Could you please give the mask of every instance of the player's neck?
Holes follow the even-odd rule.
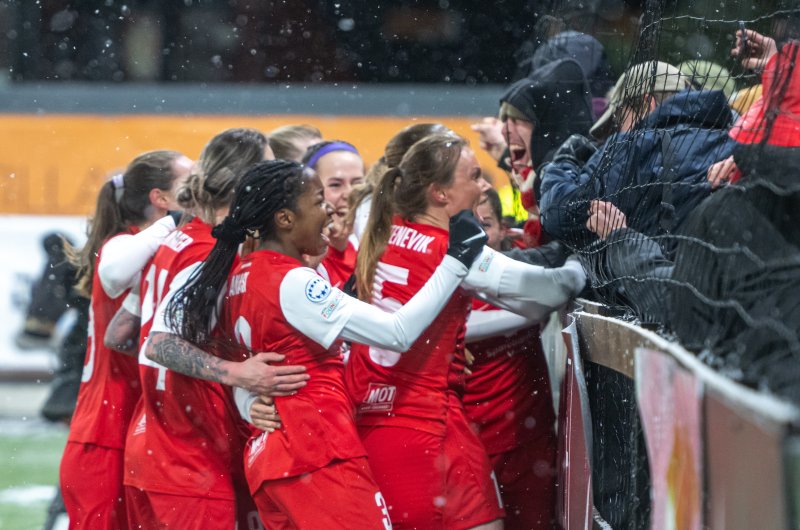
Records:
[[[415,216],[412,221],[416,223],[429,225],[449,230],[449,217],[444,209],[444,208],[429,207],[426,211]]]
[[[302,261],[302,255],[295,245],[277,239],[275,240],[263,240],[257,248],[257,250],[268,250],[282,254],[293,258]]]

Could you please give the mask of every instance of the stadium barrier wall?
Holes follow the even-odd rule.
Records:
[[[560,497],[559,514],[564,528],[604,528],[606,514],[598,513],[592,499],[592,446],[609,442],[592,431],[592,407],[601,405],[588,399],[584,369],[593,363],[633,380],[636,390],[634,406],[642,425],[649,464],[651,490],[649,511],[652,530],[673,528],[742,530],[758,528],[781,529],[798,528],[798,504],[800,500],[800,411],[792,405],[736,383],[707,367],[692,353],[648,330],[602,314],[602,306],[585,302],[563,317],[565,327],[562,333],[567,351],[565,376],[562,382],[559,416],[559,471]],[[631,425],[608,426],[624,433]]]
[[[0,115],[0,213],[44,215],[87,215],[92,212],[99,187],[114,172],[121,171],[132,158],[145,151],[157,149],[175,149],[196,160],[207,141],[221,130],[233,127],[251,127],[266,132],[283,125],[295,123],[308,123],[317,126],[326,138],[344,138],[358,147],[368,165],[381,157],[386,142],[402,128],[416,122],[441,122],[477,145],[477,139],[469,127],[474,118],[432,116],[412,119],[386,116],[330,116],[290,115],[275,117],[251,116],[178,116],[170,115],[120,116],[98,115],[23,115]],[[506,180],[495,163],[475,145],[476,152],[482,165],[498,179]]]
[[[489,85],[476,87],[437,85],[315,85],[138,84],[52,83],[17,83],[0,86],[0,213],[47,215],[86,215],[92,212],[98,188],[112,173],[121,170],[136,154],[153,149],[175,149],[196,160],[207,140],[228,127],[251,127],[266,132],[286,124],[307,123],[318,127],[325,138],[347,140],[358,147],[367,165],[375,162],[382,154],[386,142],[402,128],[416,122],[441,122],[471,141],[482,166],[503,183],[507,178],[477,144],[477,136],[469,126],[483,116],[495,116],[504,87]]]

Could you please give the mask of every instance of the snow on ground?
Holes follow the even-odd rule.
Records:
[[[52,352],[46,349],[25,351],[18,349],[14,342],[14,337],[21,328],[24,316],[24,303],[29,296],[30,285],[42,272],[45,260],[45,254],[41,244],[42,237],[49,232],[60,231],[72,238],[79,246],[85,242],[86,218],[77,216],[44,216],[0,215],[0,313],[2,320],[0,327],[0,372],[29,371],[46,371],[55,367],[55,358]]]
[[[8,488],[0,491],[0,504],[4,503],[9,504],[27,505],[36,504],[44,502],[50,503],[55,493],[56,487],[53,485],[30,485]]]

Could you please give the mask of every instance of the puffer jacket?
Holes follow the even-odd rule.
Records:
[[[711,191],[705,175],[709,166],[729,156],[734,143],[726,133],[734,118],[721,91],[686,91],[678,93],[667,99],[629,131],[612,135],[600,150],[593,155],[581,169],[573,161],[563,160],[546,165],[540,172],[541,185],[539,201],[543,228],[552,237],[563,240],[575,247],[583,247],[597,239],[585,228],[590,200],[598,199],[613,202],[627,217],[629,227],[650,237],[667,235],[677,231],[688,215]]]

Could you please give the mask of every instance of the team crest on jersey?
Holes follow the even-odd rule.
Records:
[[[305,293],[308,300],[315,303],[322,303],[330,296],[332,289],[329,283],[320,277],[315,277],[308,281],[305,288]]]
[[[265,449],[268,433],[264,431],[261,435],[254,439],[249,448],[248,459],[248,467],[252,467],[253,464],[257,456]]]
[[[367,393],[362,403],[359,408],[360,412],[387,412],[392,410],[397,391],[396,386],[374,383],[370,383],[368,387]]]

